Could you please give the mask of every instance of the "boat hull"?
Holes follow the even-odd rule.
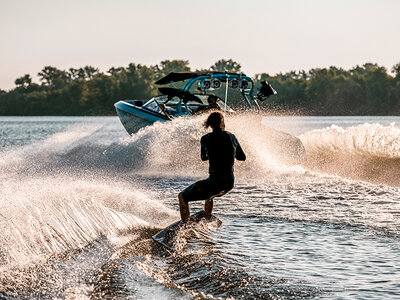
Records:
[[[160,121],[168,121],[169,119],[162,115],[151,111],[144,108],[140,106],[135,105],[135,101],[120,101],[114,104],[114,105],[121,122],[126,130],[130,134],[134,134],[142,128],[151,125],[155,122]]]

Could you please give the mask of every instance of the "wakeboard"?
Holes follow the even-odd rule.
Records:
[[[184,225],[181,221],[177,221],[156,234],[151,238],[155,241],[168,249],[172,250],[173,243],[173,239],[180,227]],[[210,222],[214,222],[219,228],[223,222],[214,215],[206,215],[204,211],[202,210],[190,216],[190,223],[193,224],[199,223],[201,221]]]

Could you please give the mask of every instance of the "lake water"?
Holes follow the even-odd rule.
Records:
[[[224,222],[217,230],[212,223],[189,227],[180,233],[172,253],[156,245],[151,236],[179,218],[177,194],[191,183],[207,176],[208,164],[200,160],[199,139],[206,131],[200,126],[205,117],[179,118],[167,123],[158,123],[129,137],[117,117],[0,117],[0,298],[125,299],[393,299],[400,297],[400,117],[266,117],[261,119],[259,115],[227,116],[226,128],[236,135],[248,157],[245,162],[236,162],[236,186],[230,193],[214,201],[214,214]],[[308,156],[292,161],[284,160],[272,150],[281,141],[268,135],[276,129],[300,138]],[[200,210],[203,203],[191,203],[192,212]]]

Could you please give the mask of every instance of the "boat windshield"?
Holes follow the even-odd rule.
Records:
[[[171,117],[181,113],[185,114],[187,113],[192,114],[198,112],[203,111],[209,106],[208,99],[209,95],[205,94],[195,94],[200,99],[201,103],[195,101],[189,100],[186,105],[186,106],[182,103],[180,98],[175,96],[171,100],[167,101],[168,97],[164,95],[154,97],[142,106],[157,113],[163,114],[167,113],[169,117]],[[232,112],[233,111],[229,105],[225,105],[224,101],[218,99],[217,104],[221,110],[224,110]],[[165,103],[166,108],[163,111],[162,107]]]
[[[174,97],[170,100],[168,102],[168,96],[164,95],[162,95],[154,97],[147,102],[142,106],[146,108],[160,114],[165,115],[168,117],[173,117],[179,114],[183,113],[187,113],[186,109],[183,105],[179,107],[180,100],[178,97]]]

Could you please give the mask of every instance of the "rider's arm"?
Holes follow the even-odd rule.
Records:
[[[207,141],[206,143],[207,139],[206,136],[203,136],[201,139],[201,158],[204,162],[205,161],[209,159],[208,156]]]
[[[234,135],[232,135],[234,143],[235,143],[236,148],[236,152],[235,157],[237,160],[244,161],[246,160],[246,156],[240,145],[238,141]]]

